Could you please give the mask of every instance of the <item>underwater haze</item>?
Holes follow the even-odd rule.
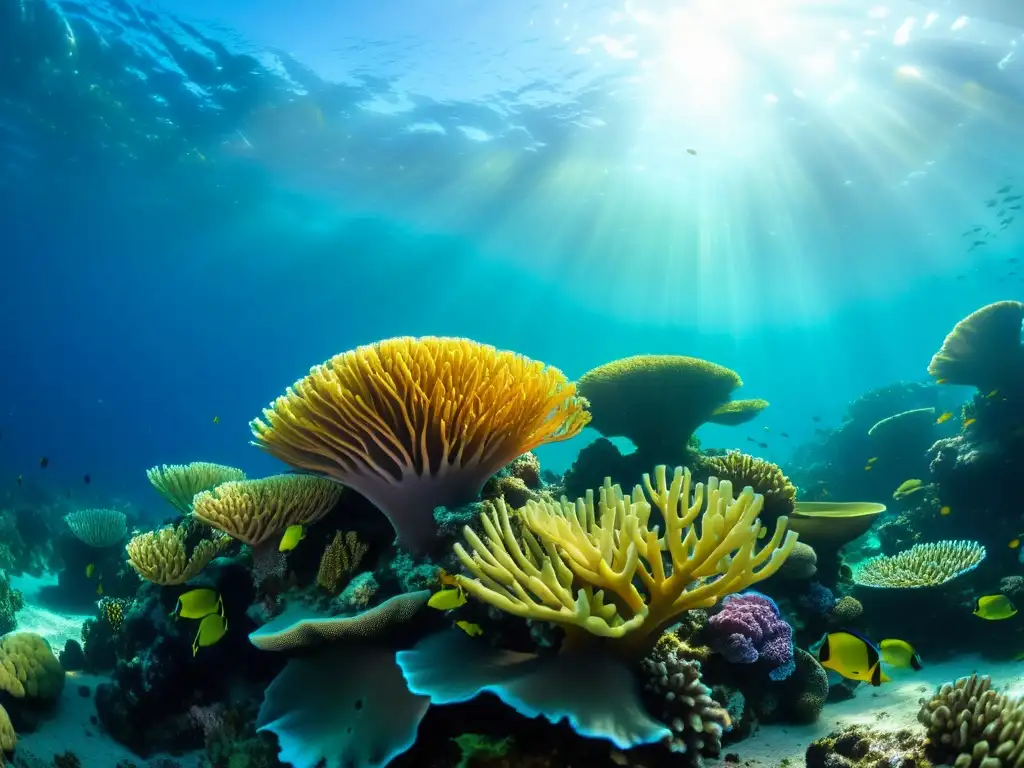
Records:
[[[501,768],[744,765],[822,768],[1007,768],[1024,764],[1023,518],[1019,502],[1024,442],[1024,4],[1002,0],[0,0],[0,692],[0,766],[72,768]]]

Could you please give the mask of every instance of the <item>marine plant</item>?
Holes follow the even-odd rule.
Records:
[[[437,539],[432,513],[437,506],[456,507],[476,499],[488,479],[516,457],[542,444],[569,439],[582,431],[590,417],[575,387],[559,370],[517,354],[461,338],[402,338],[385,340],[337,355],[314,369],[273,402],[251,425],[256,444],[292,466],[325,475],[360,492],[384,512],[392,523],[401,546],[415,552],[427,551]]]
[[[147,470],[147,477],[155,489],[173,506],[183,514],[189,514],[193,499],[197,493],[209,490],[224,482],[245,480],[245,474],[242,470],[211,462],[193,462],[188,464],[160,465]]]

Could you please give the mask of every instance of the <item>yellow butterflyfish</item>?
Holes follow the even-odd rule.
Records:
[[[285,552],[294,549],[305,536],[304,531],[304,526],[300,524],[296,524],[288,527],[282,536],[279,546],[279,552]]]
[[[953,413],[948,411],[941,414],[936,420],[935,424],[941,424],[953,418]]]
[[[428,606],[438,610],[451,610],[459,607],[465,604],[467,600],[465,593],[460,587],[443,589],[433,594],[428,601]]]
[[[483,630],[478,624],[469,622],[464,620],[458,621],[454,624],[472,638],[483,634]]]
[[[882,669],[880,652],[871,642],[859,634],[849,631],[827,633],[819,651],[819,661],[824,668],[833,670],[845,678],[867,682],[875,687],[891,680]]]
[[[969,418],[963,422],[962,427],[964,429],[966,429],[972,425],[976,422],[976,418]]]
[[[215,590],[207,588],[198,588],[186,592],[179,596],[175,609],[172,614],[181,618],[192,619],[200,619],[215,613],[224,614],[223,600]]]
[[[226,618],[217,612],[206,616],[201,621],[193,643],[193,656],[197,655],[199,647],[208,647],[213,645],[220,641],[227,632],[228,626]]]

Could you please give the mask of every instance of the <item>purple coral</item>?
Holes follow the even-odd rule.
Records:
[[[770,598],[755,591],[743,594],[729,596],[723,601],[721,610],[709,619],[708,629],[711,647],[732,663],[747,664],[758,662],[769,668],[769,677],[774,680],[783,680],[789,677],[795,668],[792,633],[792,628],[781,616],[777,604]]]

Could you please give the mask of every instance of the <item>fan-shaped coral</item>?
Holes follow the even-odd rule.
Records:
[[[796,488],[778,465],[766,460],[744,454],[739,451],[729,451],[725,456],[707,457],[703,469],[720,480],[729,480],[735,488],[751,487],[754,492],[765,497],[761,518],[766,522],[771,522],[783,515],[788,516],[793,512],[796,495]]]
[[[698,358],[670,355],[640,355],[614,361],[589,370],[579,381],[580,393],[589,401],[593,419],[592,426],[607,437],[629,437],[641,454],[655,458],[676,458],[685,449],[692,434],[701,424],[714,419],[724,424],[736,424],[751,419],[767,404],[762,401],[742,401],[734,405],[727,405],[732,392],[743,384],[739,375],[730,369]]]
[[[182,584],[195,577],[232,539],[216,530],[212,538],[202,538],[191,549],[188,545],[189,527],[184,524],[179,526],[169,526],[159,530],[144,533],[134,536],[126,547],[129,565],[148,581],[164,586]]]
[[[931,360],[928,372],[942,383],[977,386],[981,391],[1006,386],[1020,386],[1024,378],[1024,346],[1021,341],[1022,325],[1024,321],[1024,303],[1017,301],[1000,301],[981,308],[961,320],[947,336],[941,348]]]
[[[126,516],[122,511],[111,509],[84,509],[65,515],[64,520],[74,536],[84,543],[92,547],[101,548],[115,545],[121,542],[127,534]]]
[[[931,757],[945,764],[951,764],[957,768],[1009,768],[1024,765],[1024,703],[1021,699],[1000,693],[993,688],[990,677],[975,675],[942,685],[931,699],[924,701],[917,719],[927,728],[927,746]]]
[[[340,498],[343,490],[338,484],[316,476],[297,474],[284,474],[261,479],[236,481],[224,483],[211,490],[197,494],[193,501],[193,516],[200,521],[220,530],[237,540],[255,547],[274,537],[293,525],[308,525],[320,519],[336,505]]]
[[[389,517],[402,545],[418,552],[429,548],[437,536],[432,511],[439,506],[459,506],[475,499],[488,479],[516,457],[540,445],[574,437],[590,419],[575,388],[560,371],[517,354],[463,339],[443,338],[395,338],[339,354],[294,384],[251,424],[256,443],[286,463],[331,477],[363,494]]]
[[[689,609],[710,607],[724,597],[766,579],[777,571],[796,544],[796,534],[786,533],[786,518],[779,518],[773,537],[756,550],[763,528],[758,518],[764,499],[747,488],[734,499],[731,483],[709,479],[705,508],[705,487],[701,482],[691,489],[690,471],[677,467],[669,483],[664,466],[658,466],[652,478],[644,475],[646,492],[638,485],[629,496],[607,479],[596,504],[592,491],[574,505],[565,500],[530,502],[518,513],[524,524],[522,546],[510,522],[508,509],[501,500],[481,516],[486,543],[468,526],[463,531],[470,550],[457,543],[454,548],[463,565],[475,578],[459,577],[459,582],[471,595],[513,615],[561,624],[573,635],[575,630],[616,639],[616,647],[625,652],[646,651],[656,631]],[[664,536],[648,526],[653,506],[659,510],[665,526]]]
[[[163,465],[147,470],[147,477],[156,490],[171,504],[183,514],[189,514],[194,496],[200,492],[209,490],[225,482],[245,480],[245,473],[238,469],[210,462],[193,462],[185,465]]]
[[[860,586],[892,589],[934,587],[952,580],[977,567],[986,557],[986,549],[975,541],[950,540],[916,545],[893,556],[880,555],[864,560],[854,568],[853,577],[855,583]]]

